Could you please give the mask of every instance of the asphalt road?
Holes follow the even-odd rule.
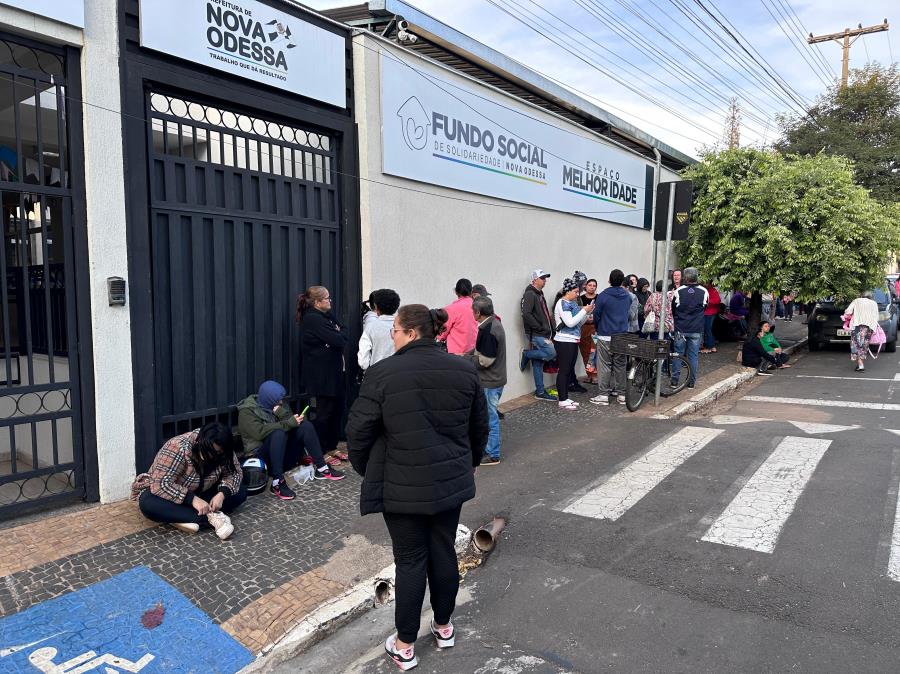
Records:
[[[531,406],[506,419],[516,429],[502,465],[479,470],[479,496],[462,511],[465,523],[475,525],[502,511],[511,522],[498,547],[482,568],[468,574],[455,619],[458,646],[439,653],[427,633],[427,614],[417,649],[420,671],[520,674],[534,672],[894,672],[900,659],[900,532],[892,548],[900,471],[900,354],[885,354],[856,375],[845,349],[805,355],[791,369],[757,381],[702,417],[672,423],[590,410],[564,417],[553,408]],[[279,670],[295,672],[345,671],[390,672],[395,667],[384,658],[381,643],[392,630],[392,606],[371,612]],[[359,526],[374,539],[385,539],[379,518],[364,518]]]

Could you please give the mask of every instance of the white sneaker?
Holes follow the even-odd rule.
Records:
[[[590,398],[589,402],[593,404],[607,406],[609,405],[609,396],[605,395],[600,395]]]
[[[573,401],[567,400],[559,401],[558,405],[559,409],[570,410],[577,410],[577,405]]]
[[[221,512],[212,512],[207,515],[207,518],[210,524],[214,529],[217,536],[223,541],[229,538],[234,533],[234,527],[229,517],[225,514]]]
[[[186,533],[191,533],[196,534],[199,530],[199,523],[172,523],[171,526],[177,529]]]
[[[451,621],[446,628],[437,629],[434,621],[432,618],[430,625],[430,630],[436,641],[437,647],[441,649],[452,647],[455,645],[455,631]]]
[[[409,648],[398,650],[396,646],[397,635],[393,634],[386,639],[385,646],[385,651],[401,671],[406,671],[416,667],[418,663],[413,646]]]
[[[623,395],[619,395],[617,398],[618,403],[621,404],[626,404],[626,397]]]

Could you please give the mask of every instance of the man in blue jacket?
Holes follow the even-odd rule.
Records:
[[[598,339],[596,349],[598,376],[598,395],[590,399],[591,404],[609,405],[610,396],[617,396],[620,404],[625,404],[625,375],[626,357],[622,355],[613,355],[610,351],[611,335],[629,332],[629,312],[633,296],[622,286],[625,276],[621,270],[615,268],[609,275],[609,287],[597,296],[593,315],[595,328]]]
[[[700,345],[704,330],[704,310],[709,301],[708,291],[699,284],[699,274],[697,268],[689,267],[683,270],[684,285],[676,289],[673,299],[673,312],[675,336],[675,349],[678,354],[686,355],[692,371],[687,388],[694,388],[698,374]],[[674,361],[672,368],[672,385],[677,385],[680,375],[681,365],[680,361]]]

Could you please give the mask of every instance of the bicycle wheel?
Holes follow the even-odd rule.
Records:
[[[629,359],[626,371],[626,384],[625,388],[626,408],[631,412],[635,412],[642,404],[653,381],[652,373],[654,362],[636,359]]]
[[[689,362],[685,356],[674,354],[670,354],[666,360],[668,364],[668,370],[671,374],[675,361],[680,362],[680,370],[678,382],[674,387],[670,377],[663,377],[663,383],[661,389],[661,395],[666,397],[678,394],[685,388],[692,377],[692,369]]]

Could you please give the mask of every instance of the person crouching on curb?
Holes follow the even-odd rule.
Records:
[[[500,464],[500,450],[501,438],[498,407],[503,390],[507,382],[506,365],[506,341],[505,332],[501,322],[495,315],[492,300],[486,296],[479,296],[473,302],[473,314],[478,325],[475,349],[464,355],[475,366],[485,393],[490,430],[486,448],[479,465],[487,466]]]
[[[284,472],[298,465],[305,449],[315,465],[314,479],[336,481],[344,478],[344,473],[326,463],[316,429],[302,415],[293,413],[289,405],[284,402],[287,392],[281,383],[269,380],[262,383],[257,395],[252,395],[238,403],[238,427],[243,443],[245,454],[262,458],[272,479],[270,490],[280,500],[293,500],[296,495],[284,480]]]
[[[761,340],[765,334],[764,326],[765,322],[759,324],[755,336],[746,340],[743,345],[742,350],[742,366],[756,368],[756,375],[769,376],[773,373],[768,371],[771,364],[773,368],[778,366],[778,362],[773,354],[769,353],[765,348]]]
[[[765,350],[775,358],[778,369],[790,368],[791,366],[786,363],[789,359],[789,355],[784,353],[780,344],[774,336],[774,329],[768,321],[762,321],[761,325],[763,332],[760,341]]]
[[[197,533],[201,526],[211,526],[221,540],[228,539],[235,529],[228,515],[246,500],[246,489],[242,484],[242,470],[233,449],[233,435],[228,427],[217,422],[212,422],[199,429],[171,438],[159,450],[148,472],[137,476],[131,488],[131,499],[137,501],[143,515],[153,521],[170,524],[180,530],[190,533]]]
[[[434,616],[430,628],[439,649],[455,644],[455,630],[451,622],[460,580],[454,545],[462,504],[475,496],[474,471],[481,461],[489,430],[486,400],[475,366],[466,359],[446,353],[434,343],[448,319],[447,311],[414,304],[399,308],[392,330],[396,354],[370,367],[349,415],[346,431],[351,465],[364,478],[360,498],[361,515],[382,512],[391,539],[396,569],[395,632],[385,642],[386,653],[403,672],[418,665],[415,649],[427,579]]]

